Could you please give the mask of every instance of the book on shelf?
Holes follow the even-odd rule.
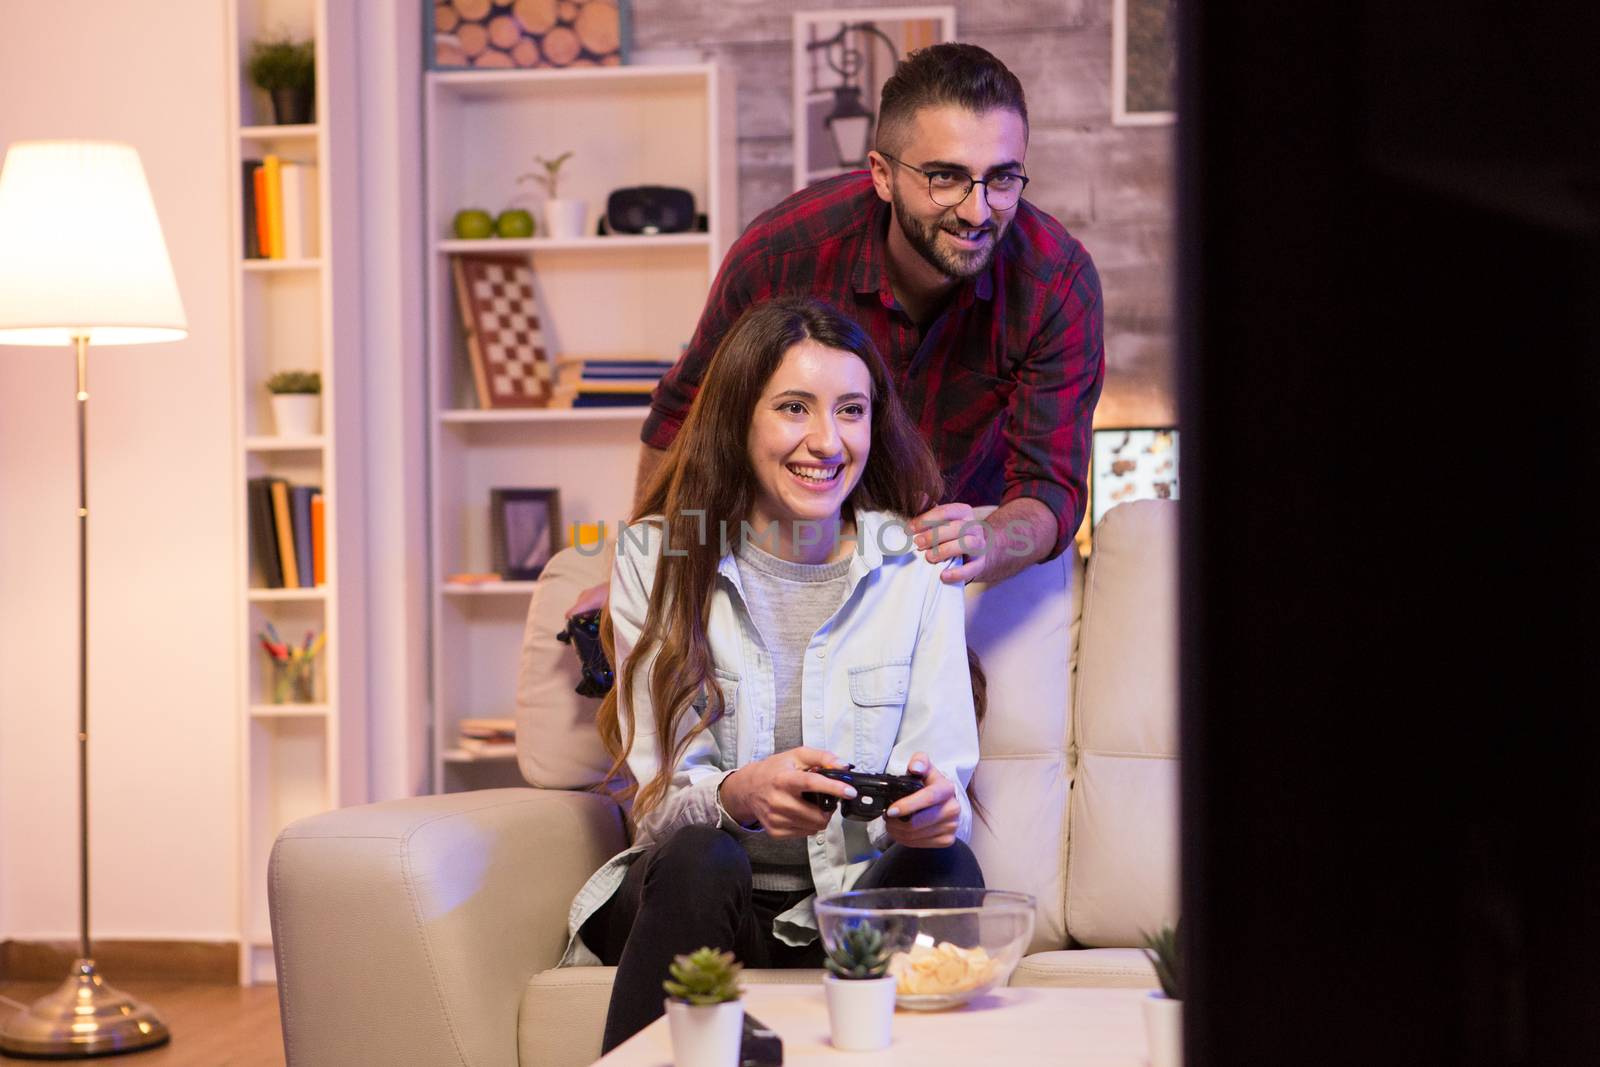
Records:
[[[263,158],[242,161],[242,190],[245,237],[244,252],[246,258],[295,259],[315,258],[319,253],[319,227],[317,169],[314,163],[290,162],[270,154]]]
[[[515,720],[510,718],[467,718],[458,723],[458,747],[471,754],[481,756],[515,755]]]
[[[271,589],[312,588],[324,584],[326,565],[324,506],[321,488],[291,485],[281,478],[262,476],[247,481],[247,501],[251,556],[263,587]]]
[[[463,751],[475,756],[484,757],[514,756],[516,752],[516,746],[514,741],[485,741],[477,739],[463,738],[459,740],[458,747]]]
[[[271,489],[274,521],[277,534],[278,552],[285,588],[296,589],[300,587],[291,510],[287,482],[275,477],[271,482]]]
[[[274,154],[267,154],[263,160],[268,242],[268,258],[284,259],[283,249],[281,159]]]
[[[307,486],[293,486],[289,488],[292,513],[291,518],[295,543],[298,581],[302,588],[311,588],[315,586],[313,571],[311,500],[315,489]]]
[[[252,554],[266,588],[283,588],[283,576],[278,554],[276,529],[273,516],[270,477],[249,478],[247,489],[249,520]]]
[[[251,172],[253,196],[252,208],[253,212],[253,226],[256,237],[255,254],[256,258],[271,258],[271,241],[266,208],[266,171],[263,163],[257,162]]]
[[[316,586],[324,586],[326,579],[326,534],[324,497],[320,489],[315,489],[311,499],[311,518],[313,569],[313,579]]]
[[[317,257],[318,251],[316,169],[314,164],[285,162],[280,169],[282,206],[283,257],[291,260]]]
[[[262,165],[260,159],[247,159],[242,162],[242,182],[241,186],[243,203],[244,257],[251,259],[262,258],[257,221],[257,183],[256,174]]]
[[[557,360],[557,379],[551,402],[551,407],[596,407],[645,406],[662,376],[673,367],[673,361],[650,356],[619,356],[585,357],[567,356]]]

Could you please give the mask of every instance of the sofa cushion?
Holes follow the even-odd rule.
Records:
[[[1093,946],[1138,946],[1144,933],[1176,920],[1178,909],[1177,617],[1176,592],[1177,505],[1170,501],[1145,501],[1117,506],[1098,524],[1086,577],[1073,702],[1075,765],[1068,840],[1066,929],[1074,944]]]
[[[1009,984],[1013,986],[1058,986],[1104,988],[1158,988],[1155,971],[1141,951],[1133,948],[1106,948],[1042,952],[1025,957],[1014,972]]]
[[[594,725],[601,700],[578,695],[575,690],[583,675],[574,648],[555,639],[566,624],[565,612],[581,591],[602,582],[607,575],[610,546],[604,551],[587,555],[570,546],[555,554],[546,566],[533,590],[522,641],[516,703],[517,749],[520,772],[529,783],[542,788],[566,789],[583,788],[600,783],[611,763]]]
[[[973,790],[985,817],[975,819],[971,844],[990,887],[1022,891],[1036,896],[1038,907],[1030,951],[1065,947],[1065,836],[1069,780],[1067,757],[1069,710],[1068,659],[1075,557],[1070,554],[1033,567],[998,585],[974,585],[967,588],[967,639],[982,661],[988,684],[988,707],[980,738],[981,759],[973,777]]]

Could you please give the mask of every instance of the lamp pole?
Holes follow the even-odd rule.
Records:
[[[76,398],[77,434],[79,601],[78,609],[79,637],[79,728],[80,932],[80,959],[92,961],[90,940],[89,899],[88,684],[88,515],[86,465],[87,448],[86,433],[88,393],[87,382],[87,359],[89,336],[77,333],[72,339],[76,354],[77,382]]]

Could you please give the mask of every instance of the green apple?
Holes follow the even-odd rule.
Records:
[[[509,209],[501,213],[494,221],[495,232],[502,238],[527,238],[533,236],[535,229],[534,217],[525,209]]]
[[[463,209],[456,214],[453,221],[453,229],[456,237],[463,239],[484,239],[494,236],[494,223],[492,217],[485,211],[478,209]]]

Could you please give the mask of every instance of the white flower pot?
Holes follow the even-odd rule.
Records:
[[[291,438],[316,436],[320,432],[321,394],[272,394],[271,401],[275,429],[278,436]]]
[[[666,1006],[675,1067],[738,1067],[741,1046],[744,1010],[742,1001],[736,1000],[713,1005],[694,1005],[667,998]]]
[[[1152,991],[1145,999],[1143,1005],[1149,1055],[1150,1067],[1183,1067],[1183,1049],[1182,1002],[1168,998],[1161,991]]]
[[[564,199],[550,199],[544,205],[545,236],[554,239],[572,239],[587,236],[587,202],[582,200]]]
[[[871,1051],[886,1048],[891,1042],[897,980],[894,976],[862,980],[842,979],[830,973],[823,977],[833,1045],[840,1050]]]

